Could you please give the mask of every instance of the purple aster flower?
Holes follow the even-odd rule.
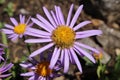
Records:
[[[84,5],[79,6],[79,7],[75,13],[75,14],[71,20],[73,7],[74,5],[72,4],[68,13],[67,21],[65,23],[65,20],[62,12],[60,7],[59,6],[55,6],[55,12],[51,10],[51,12],[49,12],[44,6],[43,8],[44,12],[48,19],[48,20],[44,18],[40,15],[38,14],[36,15],[37,19],[36,18],[32,18],[32,21],[43,29],[45,30],[40,30],[32,28],[29,28],[28,31],[30,31],[26,34],[39,38],[31,39],[29,39],[24,42],[29,43],[46,43],[48,44],[39,49],[33,52],[30,56],[31,57],[33,57],[52,47],[54,47],[54,49],[52,57],[50,62],[50,66],[49,66],[52,70],[55,65],[58,59],[60,59],[64,66],[64,72],[66,72],[68,71],[70,62],[72,63],[75,62],[80,72],[82,72],[81,64],[80,63],[78,59],[77,54],[81,56],[82,55],[86,56],[88,58],[94,63],[95,63],[95,60],[93,56],[89,53],[88,54],[87,50],[91,51],[96,52],[94,53],[99,53],[99,51],[89,46],[77,41],[79,39],[86,38],[91,36],[98,35],[102,34],[102,31],[98,30],[93,30],[79,31],[79,29],[92,22],[88,21],[84,21],[80,23],[77,25],[75,25],[76,22],[80,13],[81,13],[83,6]],[[88,49],[86,50],[84,49]]]
[[[4,53],[5,55],[4,48],[6,48],[6,46],[2,44],[0,44],[0,63],[2,59],[3,60],[4,60],[3,55]]]
[[[48,60],[44,60],[44,58],[43,58],[39,61],[38,61],[34,59],[30,59],[29,62],[24,62],[19,65],[30,70],[30,72],[22,73],[21,76],[27,76],[31,77],[27,80],[51,80],[56,77],[60,76],[60,74],[57,74],[57,70],[58,72],[61,68],[59,64],[61,63],[57,62],[57,63],[52,70],[51,68],[50,70],[49,66],[50,62],[49,64],[49,58]]]
[[[11,75],[11,73],[6,74],[7,71],[10,70],[13,65],[12,63],[6,64],[6,60],[4,63],[0,68],[0,78],[4,78],[7,77]]]
[[[13,25],[5,24],[5,26],[7,29],[2,29],[4,33],[8,35],[8,38],[10,38],[13,41],[15,40],[18,39],[18,37],[22,38],[24,34],[25,35],[25,32],[26,32],[27,28],[31,27],[33,25],[33,23],[29,23],[30,20],[30,16],[28,20],[25,22],[25,16],[20,15],[19,18],[20,18],[20,22],[17,22],[15,18],[10,18],[11,22],[13,23]],[[13,26],[14,25],[14,26]]]

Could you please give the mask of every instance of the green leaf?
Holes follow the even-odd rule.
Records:
[[[8,13],[9,16],[13,16],[14,8],[14,6],[12,2],[9,2],[6,8],[4,8],[4,11]]]
[[[98,66],[97,71],[98,78],[100,78],[100,75],[102,67],[100,66]]]
[[[0,29],[4,27],[2,26],[4,26],[2,22],[0,22]]]
[[[117,61],[114,68],[115,71],[120,71],[120,54],[118,57],[117,55],[116,61]]]
[[[8,76],[10,77],[5,78],[5,80],[9,80],[13,77],[12,76]]]
[[[5,0],[0,0],[0,4],[4,4],[5,2]]]
[[[106,68],[106,65],[100,64],[97,69],[97,74],[99,79],[101,76],[101,74],[103,74]]]
[[[86,62],[86,65],[92,66],[93,64],[87,57],[83,57],[83,58]]]

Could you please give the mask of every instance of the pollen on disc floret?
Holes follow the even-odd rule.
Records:
[[[73,45],[75,38],[75,33],[71,28],[67,26],[66,26],[63,25],[59,26],[54,30],[52,34],[52,38],[55,44],[59,47],[64,48],[68,48]]]
[[[24,33],[26,28],[26,24],[17,24],[19,25],[15,26],[14,31],[15,33],[19,34],[23,34]]]
[[[36,65],[36,73],[41,76],[45,76],[43,77],[49,76],[52,72],[52,71],[49,67],[49,62],[47,62],[43,61],[45,62],[40,62],[40,63]]]

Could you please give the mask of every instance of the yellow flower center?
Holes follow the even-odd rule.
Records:
[[[50,75],[52,72],[51,68],[50,70],[49,67],[49,62],[43,61],[44,62],[39,62],[41,63],[37,64],[36,69],[36,73],[41,76],[45,77]]]
[[[75,38],[75,33],[71,28],[67,26],[61,25],[62,26],[58,26],[52,33],[52,36],[51,37],[55,44],[59,47],[64,48],[68,48],[72,46],[74,42]]]
[[[25,32],[26,28],[26,24],[18,24],[18,25],[14,27],[14,32],[18,34],[23,34]]]

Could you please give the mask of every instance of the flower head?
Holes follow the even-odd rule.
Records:
[[[57,74],[57,70],[58,71],[61,69],[59,65],[59,63],[57,63],[57,65],[52,69],[49,68],[49,64],[50,64],[48,60],[44,60],[38,61],[34,59],[31,59],[30,62],[24,62],[20,64],[22,67],[26,68],[31,70],[31,71],[26,73],[22,73],[21,76],[30,76],[29,80],[50,80],[56,77],[60,76],[60,74]]]
[[[75,25],[76,22],[80,13],[81,13],[83,6],[84,5],[79,6],[79,7],[75,13],[75,14],[71,20],[71,18],[73,7],[74,5],[72,4],[69,11],[66,23],[63,14],[60,7],[59,6],[55,6],[55,12],[51,10],[51,12],[49,12],[44,6],[43,8],[44,12],[48,19],[48,20],[44,18],[40,15],[38,14],[36,15],[37,19],[36,18],[32,18],[32,21],[43,29],[45,30],[40,30],[32,28],[30,28],[28,29],[29,33],[28,35],[36,37],[39,37],[36,39],[29,39],[24,42],[29,43],[48,43],[48,44],[41,48],[33,52],[30,56],[31,57],[33,57],[37,55],[37,54],[41,54],[44,51],[52,47],[54,47],[54,49],[52,57],[50,61],[50,66],[49,66],[52,70],[55,65],[58,59],[60,59],[64,66],[64,72],[66,72],[68,71],[70,62],[72,63],[76,63],[77,66],[80,71],[82,72],[81,64],[80,63],[78,59],[77,54],[81,56],[81,54],[87,57],[93,62],[95,63],[95,60],[93,56],[85,50],[83,49],[86,49],[92,51],[96,53],[99,53],[99,51],[89,46],[77,41],[79,39],[85,38],[96,35],[100,35],[102,32],[99,30],[94,30],[80,31],[77,29],[81,28],[86,25],[92,22],[88,21],[84,21],[80,23],[77,25]]]
[[[54,42],[56,46],[63,48],[68,48],[73,45],[73,43],[75,39],[75,33],[72,29],[67,26],[62,25],[58,27],[52,32],[52,36],[51,37]]]
[[[4,48],[5,48],[7,47],[3,44],[0,44],[0,63],[2,59],[3,60],[4,60],[3,55],[4,53],[5,55]]]
[[[30,20],[30,16],[29,19],[25,22],[25,16],[20,15],[19,17],[20,18],[20,22],[17,22],[15,18],[10,18],[11,22],[13,23],[13,25],[5,24],[6,29],[2,29],[4,33],[8,35],[8,38],[10,38],[13,41],[19,38],[18,37],[22,38],[24,34],[25,35],[26,32],[27,32],[27,28],[31,27],[33,25],[33,23],[29,23]],[[14,26],[13,26],[14,25]]]
[[[99,54],[93,53],[93,57],[94,56],[96,60],[101,60],[103,57],[103,53],[101,51]]]
[[[0,68],[0,78],[3,78],[7,77],[11,75],[11,73],[6,74],[5,72],[6,72],[11,69],[11,67],[14,65],[12,63],[6,64],[6,60],[4,63]]]

